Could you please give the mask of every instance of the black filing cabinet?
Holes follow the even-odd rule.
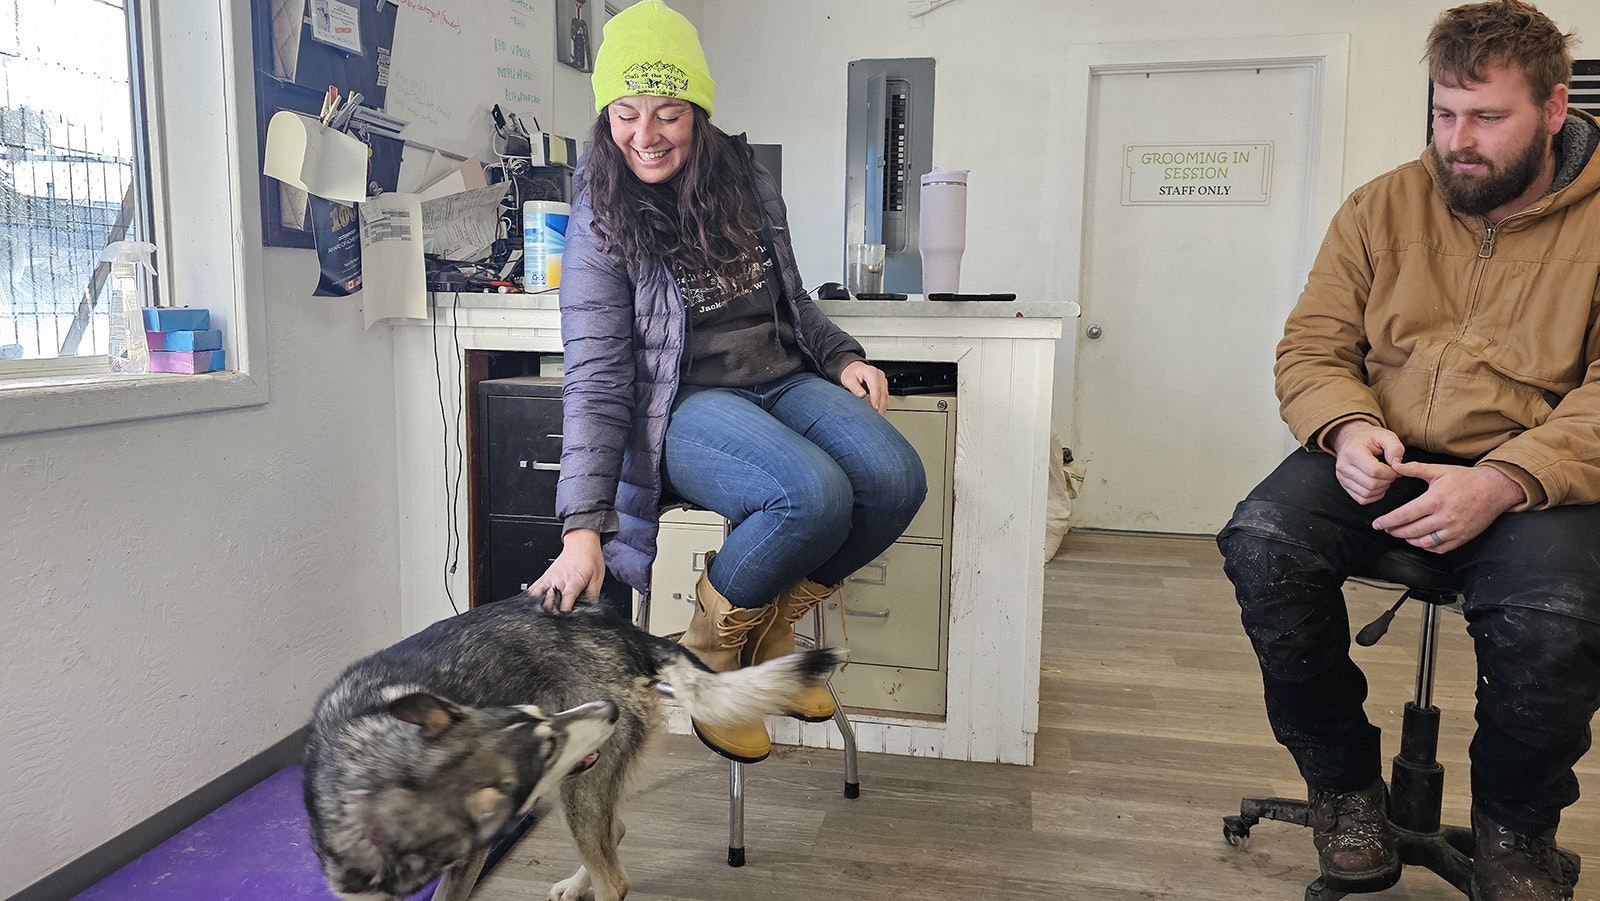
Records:
[[[541,575],[561,551],[561,524],[554,511],[562,445],[561,378],[530,376],[482,380],[478,383],[482,529],[484,575],[478,603],[512,597]],[[627,587],[609,577],[602,595],[625,611],[632,606]]]

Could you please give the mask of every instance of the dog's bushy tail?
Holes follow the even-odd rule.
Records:
[[[792,653],[759,665],[718,673],[707,670],[686,653],[673,655],[662,663],[658,676],[659,680],[670,685],[670,693],[693,718],[708,725],[722,725],[749,722],[770,714],[782,714],[788,711],[804,689],[819,684],[848,658],[842,649],[826,648]]]

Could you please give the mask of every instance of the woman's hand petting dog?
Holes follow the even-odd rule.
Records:
[[[545,608],[568,613],[580,599],[598,598],[605,576],[604,560],[598,533],[587,528],[574,528],[563,535],[563,550],[543,575],[528,587],[527,593],[530,597],[541,599]]]

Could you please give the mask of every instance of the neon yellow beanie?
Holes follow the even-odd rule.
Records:
[[[604,28],[602,41],[596,55],[592,77],[597,112],[603,112],[610,103],[624,96],[652,95],[678,98],[698,105],[711,115],[715,88],[696,29],[690,21],[658,0],[641,0],[611,18]]]

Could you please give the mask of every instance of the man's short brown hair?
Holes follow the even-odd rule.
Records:
[[[1522,71],[1536,103],[1549,99],[1555,86],[1570,83],[1573,61],[1569,48],[1575,41],[1573,34],[1563,32],[1532,4],[1518,0],[1490,0],[1449,9],[1439,16],[1428,35],[1424,57],[1432,82],[1449,87],[1462,87],[1485,82],[1491,69],[1504,64]]]

